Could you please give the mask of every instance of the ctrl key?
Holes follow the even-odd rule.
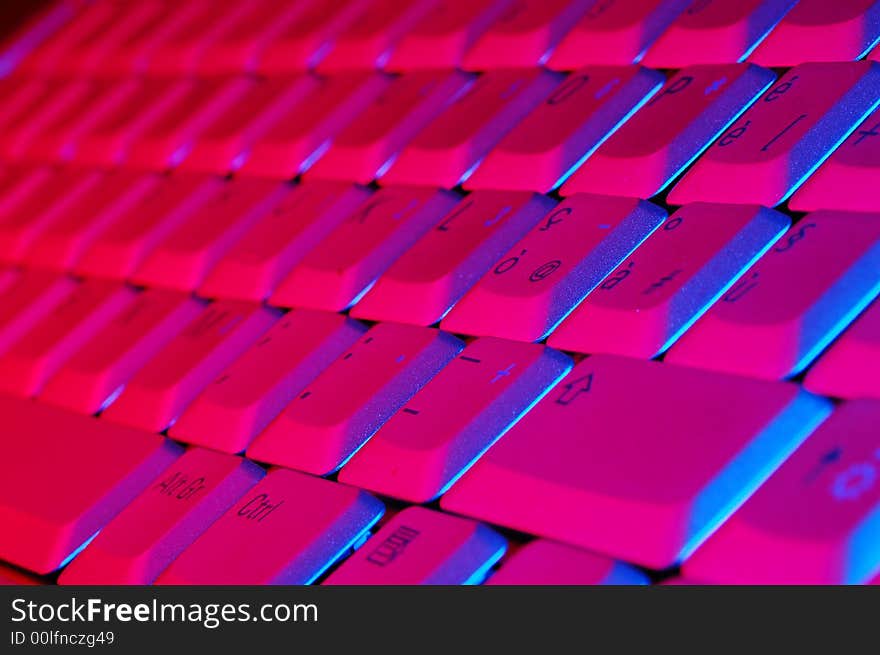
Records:
[[[382,503],[359,489],[285,469],[274,469],[172,563],[156,582],[168,585],[227,585],[310,584],[357,543],[385,512]]]

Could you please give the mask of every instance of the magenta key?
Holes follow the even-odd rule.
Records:
[[[224,255],[208,273],[198,292],[203,296],[261,301],[265,299],[300,261],[370,196],[368,189],[347,184],[330,182],[311,182],[294,186],[284,186],[285,192],[273,195],[273,205]]]
[[[741,273],[773,245],[790,225],[790,219],[783,214],[758,206],[695,203],[678,210],[589,295],[553,333],[548,340],[549,345],[559,349],[588,353],[610,353],[640,358],[652,358],[664,352],[720,297],[734,284]]]
[[[711,0],[697,0],[690,5],[650,48],[642,61],[644,65],[659,68],[680,68],[696,64],[724,64],[742,61],[757,46],[797,2],[797,0],[739,0],[735,2],[715,2]]]
[[[563,186],[560,193],[588,192],[649,198],[661,191],[683,170],[775,80],[774,73],[748,64],[692,66],[678,72],[631,118],[590,156]]]
[[[658,38],[689,4],[691,0],[596,0],[583,18],[575,24],[551,55],[547,65],[554,70],[571,70],[592,64],[631,64],[640,60],[649,46]]]
[[[309,310],[295,310],[283,317],[209,385],[183,414],[168,433],[178,440],[232,453],[241,452],[284,408],[296,395],[300,393],[327,367],[353,345],[367,328],[341,315]]]
[[[100,331],[72,356],[51,378],[39,395],[40,400],[87,414],[95,413],[115,398],[127,381],[153,357],[201,311],[202,304],[191,297],[154,288],[140,293]]]
[[[764,204],[774,206],[786,200],[838,145],[880,101],[880,65],[864,61],[858,62],[802,64],[790,70],[724,132],[669,193],[668,202],[675,205],[696,201]]]
[[[269,299],[274,305],[306,307],[331,311],[341,311],[352,305],[392,263],[443,217],[459,198],[455,193],[423,187],[384,188],[366,200],[295,266]]]
[[[667,361],[761,378],[778,379],[798,374],[870,303],[880,290],[880,215],[828,212],[810,213],[790,229],[769,252],[756,262],[724,296],[688,332],[666,357]]]
[[[442,508],[656,569],[664,569],[686,558],[767,478],[831,411],[831,403],[789,384],[754,380],[616,356],[595,355],[581,362],[467,472],[440,501]]]
[[[554,203],[549,198],[526,192],[477,191],[462,199],[441,221],[406,252],[382,275],[371,289],[351,310],[352,316],[374,320],[386,320],[427,326],[437,322],[490,267],[500,256],[531,229]]]
[[[324,584],[331,585],[450,585],[479,584],[491,568],[506,551],[506,542],[503,537],[488,527],[467,519],[456,517],[413,505],[405,509],[394,516],[372,537],[327,578]]]
[[[186,585],[227,585],[310,584],[361,540],[385,511],[382,503],[363,491],[289,470],[278,469],[271,472],[180,555],[158,579],[157,584]]]
[[[321,475],[335,471],[346,461],[404,404],[430,379],[460,351],[463,345],[458,339],[434,329],[380,322],[312,382],[257,438],[247,451],[249,458]]]
[[[571,359],[542,345],[513,342],[487,337],[473,342],[406,403],[343,468],[339,477],[340,481],[414,503],[428,502],[440,496],[460,476],[571,368]]]
[[[876,482],[880,469],[880,434],[876,431],[880,417],[880,401],[863,400],[846,403],[838,408],[786,462],[684,565],[686,575],[715,584],[796,584],[833,585],[866,583],[880,568],[880,487]]]
[[[262,306],[233,301],[220,301],[207,307],[137,373],[128,382],[119,396],[101,415],[107,420],[154,431],[162,431],[174,422],[191,401],[252,343],[276,321],[276,313]]]
[[[634,66],[616,67],[590,67],[572,73],[533,111],[493,148],[464,186],[469,189],[527,189],[543,192],[556,188],[610,135],[661,86],[664,77],[658,72]]]
[[[880,377],[876,373],[880,368],[880,303],[875,302],[851,325],[816,363],[809,370],[804,381],[804,386],[814,393],[842,398],[871,398],[880,399]]]
[[[36,270],[21,271],[13,269],[4,269],[3,286],[0,292],[0,356],[35,328],[49,313],[54,311],[77,287],[77,283],[71,278],[44,271]]]
[[[481,76],[441,114],[418,134],[403,150],[387,172],[380,177],[380,185],[428,184],[450,188],[466,180],[474,168],[492,147],[533,109],[548,96],[560,80],[559,76],[539,69],[491,71]]]
[[[495,336],[524,341],[538,341],[547,335],[597,285],[610,273],[666,218],[665,212],[657,206],[641,200],[577,194],[553,209],[522,239],[509,250],[453,308],[440,324],[449,332],[485,336]]]
[[[102,530],[94,540],[63,571],[58,582],[63,585],[143,585],[152,583],[165,568],[234,503],[264,476],[263,471],[252,463],[236,457],[196,448],[184,453]]]
[[[648,582],[645,575],[629,565],[595,554],[556,542],[543,539],[535,539],[514,552],[503,561],[499,570],[490,577],[487,584],[492,585],[642,585]]]

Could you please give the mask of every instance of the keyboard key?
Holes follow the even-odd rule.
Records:
[[[77,287],[73,279],[48,272],[39,270],[19,271],[5,268],[0,293],[0,356],[14,344],[34,329],[49,313],[54,311]]]
[[[786,200],[790,195],[880,101],[880,66],[866,62],[808,63],[792,69],[732,125],[670,192],[668,202],[678,205],[699,200],[738,203],[753,203],[774,206]]]
[[[4,423],[4,455],[0,460],[0,517],[5,533],[16,537],[0,539],[0,558],[35,573],[46,574],[59,568],[170,464],[181,450],[163,437],[119,426],[52,407],[2,395],[0,399],[0,410]]]
[[[789,207],[796,211],[812,211],[818,209],[835,209],[849,211],[880,212],[880,197],[872,191],[880,177],[880,123],[880,110],[875,110],[831,155],[790,198]]]
[[[384,510],[382,503],[363,491],[289,470],[278,469],[271,472],[176,559],[158,579],[158,584],[227,585],[310,584],[362,538],[381,516]]]
[[[474,341],[405,404],[345,466],[339,476],[340,481],[415,503],[429,502],[441,495],[512,425],[571,368],[571,359],[542,345],[503,341],[489,337]]]
[[[759,206],[702,204],[696,202],[677,211],[575,309],[550,337],[547,343],[556,348],[586,353],[610,353],[640,358],[653,358],[663,353],[720,297],[735,283],[739,275],[768,249],[783,234],[790,224],[788,216]]]
[[[591,155],[563,186],[561,192],[564,196],[579,191],[648,198],[660,192],[683,170],[776,79],[772,72],[747,64],[692,66],[680,71],[643,107]]]
[[[466,88],[471,79],[458,71],[425,71],[412,73],[399,77],[378,96],[375,101],[337,135],[327,151],[307,173],[307,179],[316,178],[348,180],[364,183],[370,182],[392,162],[400,150],[427,124],[443,111],[456,95]]]
[[[487,584],[492,585],[642,585],[648,582],[646,576],[631,566],[585,551],[552,541],[541,539],[535,539],[517,550],[510,556],[504,560],[499,570],[490,576]]]
[[[552,210],[521,240],[502,256],[490,271],[458,302],[441,322],[441,327],[449,332],[484,336],[495,336],[524,341],[537,341],[543,338],[644,240],[667,216],[662,209],[645,201],[580,194],[570,198]]]
[[[351,310],[352,316],[374,320],[386,320],[426,326],[438,322],[447,312],[508,248],[524,236],[554,204],[549,198],[524,192],[476,191],[460,201],[445,217],[397,260],[378,280],[368,293]]]
[[[196,448],[187,451],[172,464],[99,533],[97,537],[65,569],[59,578],[59,585],[144,585],[152,583],[165,568],[264,476],[262,469],[250,462],[231,456]]]
[[[655,569],[663,569],[685,559],[714,529],[770,475],[831,411],[831,403],[800,390],[796,385],[754,380],[614,356],[598,355],[585,359],[473,466],[440,501],[444,509],[601,553]]]
[[[49,381],[39,395],[40,400],[87,414],[94,413],[113,400],[128,380],[192,321],[201,310],[201,304],[192,297],[157,289],[141,292],[118,314],[61,367]]]
[[[239,174],[289,179],[307,170],[327,149],[336,135],[350,123],[384,91],[390,83],[390,78],[384,75],[357,73],[324,78],[316,88],[298,103],[257,140],[244,158]]]
[[[301,392],[327,367],[353,345],[366,328],[342,315],[306,310],[296,310],[283,317],[205,389],[182,415],[168,433],[175,439],[231,453],[242,452],[250,443],[284,408],[295,396]]]
[[[463,345],[460,341],[437,330],[389,323],[380,323],[370,330],[340,358],[333,363],[287,406],[284,412],[258,436],[247,452],[249,458],[320,475],[332,473],[346,461],[423,385],[460,351]]]
[[[261,301],[268,297],[282,279],[325,237],[348,217],[371,194],[366,188],[331,182],[312,182],[290,188],[280,196],[272,196],[276,203],[232,246],[209,272],[199,290],[201,296]]]
[[[756,262],[722,298],[682,339],[666,356],[667,361],[761,378],[778,379],[798,374],[867,306],[880,290],[880,222],[877,215],[833,212],[813,212],[793,226],[766,255]]]
[[[880,304],[874,303],[850,326],[808,372],[803,385],[810,391],[824,395],[845,398],[873,398],[880,399],[880,377],[876,373],[880,366]]]
[[[657,40],[690,3],[690,0],[597,0],[591,6],[584,17],[575,24],[551,55],[547,65],[554,70],[573,70],[589,64],[623,65],[638,62],[652,43]]]
[[[23,203],[31,200],[43,184],[48,180],[54,177],[57,170],[48,166],[17,165],[13,166],[0,166],[0,226],[7,220],[7,216],[11,214]]]
[[[468,2],[439,2],[412,28],[406,34],[396,46],[385,65],[386,70],[398,72],[435,68],[457,68],[465,52],[505,11],[512,0],[473,0]]]
[[[450,585],[479,584],[487,572],[506,551],[505,539],[487,526],[465,519],[448,515],[421,507],[413,506],[402,510],[391,519],[370,539],[329,576],[324,584],[333,585]]]
[[[295,306],[334,311],[341,311],[352,305],[392,263],[443,217],[459,198],[454,193],[427,188],[414,188],[382,189],[368,199],[314,249],[306,255],[284,280],[270,298],[271,304],[288,307]]]
[[[864,584],[880,569],[880,485],[875,484],[880,468],[880,440],[876,428],[880,415],[880,402],[864,400],[847,403],[839,407],[785,463],[684,565],[685,574],[711,583],[732,584],[815,584],[819,585]]]
[[[286,191],[283,185],[273,181],[248,179],[237,179],[224,183],[221,189],[198,207],[182,222],[169,232],[146,257],[133,274],[134,281],[145,286],[157,286],[189,292],[197,288],[210,270],[266,212],[270,211]]]
[[[546,97],[559,82],[559,76],[538,69],[526,70],[504,70],[492,71],[480,77],[441,114],[424,129],[405,147],[389,170],[379,178],[382,185],[399,185],[422,184],[451,188],[464,181],[487,152],[509,131]]]
[[[740,0],[736,2],[714,2],[710,0],[699,0],[691,4],[652,45],[643,59],[643,65],[659,68],[681,68],[696,64],[725,64],[742,61],[767,35],[797,2],[797,0]]]
[[[134,296],[133,290],[111,282],[91,280],[78,285],[53,309],[52,313],[30,328],[27,334],[0,357],[0,391],[23,397],[32,396],[39,392],[50,376],[56,371],[75,353],[118,314],[129,306]]]
[[[880,3],[876,0],[852,0],[830,3],[825,0],[800,0],[750,56],[750,60],[761,65],[779,67],[798,65],[804,62],[826,62],[854,60],[860,58],[880,37]]]
[[[543,64],[550,52],[569,30],[587,11],[594,2],[590,0],[516,0],[506,8],[504,12],[464,55],[461,66],[466,70],[482,71],[502,68],[533,67]]]
[[[119,396],[101,415],[107,420],[153,431],[162,431],[172,424],[197,395],[269,328],[276,319],[275,313],[260,306],[231,301],[220,301],[207,307],[179,334],[130,379]]]
[[[196,210],[225,187],[220,179],[199,175],[176,175],[169,177],[155,176],[156,184],[151,187],[151,192],[125,211],[105,230],[98,235],[79,260],[75,267],[76,272],[86,276],[109,277],[115,279],[125,279],[132,275],[146,257],[174,230],[191,216]]]
[[[19,570],[6,565],[0,564],[0,586],[9,586],[13,585],[22,586],[32,586],[44,584],[40,578],[36,577]]]
[[[572,73],[533,111],[527,116],[491,151],[464,185],[467,189],[525,189],[546,192],[558,186],[638,107],[660,87],[663,81],[662,74],[635,66],[625,67],[593,67]]]

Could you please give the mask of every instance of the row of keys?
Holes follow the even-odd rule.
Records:
[[[237,4],[234,10],[216,13],[208,0],[187,3],[184,9],[166,0],[143,3],[133,12],[121,2],[107,0],[90,4],[20,64],[24,70],[42,73],[113,74],[143,72],[156,75],[196,73],[205,74],[255,72],[272,76],[314,68],[323,72],[380,68],[396,72],[449,66],[477,70],[546,65],[556,70],[571,70],[587,64],[628,64],[644,59],[649,66],[673,68],[702,63],[732,63],[747,58],[767,66],[788,66],[809,61],[848,61],[862,56],[880,38],[880,7],[875,0],[850,0],[829,5],[821,0],[751,0],[737,3],[714,0],[480,0],[470,2],[379,0],[307,0],[285,8],[267,0],[250,0]]]

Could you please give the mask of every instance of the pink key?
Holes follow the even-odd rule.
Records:
[[[458,340],[437,330],[389,323],[380,323],[367,332],[351,349],[323,372],[260,434],[246,452],[249,458],[320,475],[332,473],[351,457],[394,412],[461,350],[463,344]]]
[[[373,0],[362,7],[361,13],[337,36],[327,57],[323,59],[317,67],[319,72],[326,73],[349,70],[381,68],[391,54],[393,48],[401,38],[406,36],[425,14],[435,6],[438,0]]]
[[[177,174],[169,178],[156,176],[157,182],[150,193],[122,214],[106,230],[101,233],[83,254],[76,266],[75,271],[88,276],[109,277],[115,279],[126,279],[138,268],[141,263],[164,238],[186,220],[202,205],[224,187],[221,180],[201,175],[185,175]]]
[[[755,48],[797,2],[797,0],[740,0],[736,2],[715,2],[711,0],[697,0],[690,5],[652,45],[643,59],[643,65],[660,68],[681,68],[695,64],[725,64],[740,61]]]
[[[366,328],[342,315],[306,310],[295,310],[282,318],[211,384],[192,404],[168,433],[175,439],[231,453],[241,452],[284,408],[297,394],[302,392],[321,372],[353,345]]]
[[[224,79],[194,82],[189,87],[187,92],[157,120],[152,123],[132,144],[125,158],[126,164],[134,167],[161,170],[175,166],[186,157],[201,132],[219,116],[244,98],[252,83],[241,77],[230,80]]]
[[[589,353],[610,353],[640,358],[653,358],[663,353],[721,296],[735,283],[740,274],[778,239],[791,223],[786,215],[759,206],[696,204],[678,210],[584,300],[548,339],[548,344],[558,349]]]
[[[152,583],[164,569],[263,477],[263,471],[252,463],[239,458],[195,448],[186,452],[172,464],[99,533],[86,549],[67,566],[59,578],[59,585],[144,585]]]
[[[523,341],[538,341],[545,336],[666,218],[664,210],[645,201],[580,194],[570,198],[552,210],[524,237],[508,251],[452,309],[441,322],[441,327],[449,332],[485,336],[496,336]]]
[[[299,104],[317,85],[316,77],[301,76],[294,78],[279,78],[271,80],[255,80],[237,102],[228,107],[202,130],[187,156],[181,163],[180,170],[195,170],[222,174],[237,169],[246,158],[249,150],[255,142],[286,114]]]
[[[683,338],[667,355],[666,361],[769,379],[778,379],[798,374],[831,342],[880,291],[880,222],[877,215],[834,212],[811,213],[792,227],[766,255],[756,262],[722,298]]]
[[[64,271],[72,269],[95,240],[117,220],[154,190],[157,183],[156,177],[136,172],[116,170],[96,176],[82,193],[66,198],[66,202],[59,203],[52,209],[54,215],[44,233],[38,236],[22,258],[25,263],[35,266]]]
[[[876,0],[849,0],[831,3],[824,0],[799,0],[798,4],[789,12],[750,56],[750,60],[761,65],[778,67],[798,65],[804,62],[833,61],[850,61],[860,58],[880,38],[880,3]]]
[[[286,190],[276,181],[238,179],[224,183],[221,189],[192,212],[188,218],[166,235],[133,273],[133,281],[144,286],[158,286],[191,292],[200,285],[207,273],[240,238],[282,197]]]
[[[374,320],[387,320],[426,326],[437,322],[492,265],[508,249],[531,229],[553,204],[549,198],[525,192],[477,191],[463,199],[432,229],[428,232],[383,274],[367,294],[351,310],[352,316]]]
[[[706,201],[776,205],[785,200],[855,127],[880,99],[880,66],[867,62],[809,63],[794,67],[774,85],[715,142],[669,193],[668,202],[677,205],[701,200]]]
[[[832,410],[829,402],[800,390],[796,385],[754,380],[614,356],[598,355],[585,359],[473,466],[440,501],[442,508],[661,570],[687,557],[725,518],[765,480]]]
[[[12,271],[5,269],[2,292],[0,292],[0,354],[4,353],[28,333],[46,316],[68,297],[76,287],[76,283],[70,278],[39,270],[21,271]]]
[[[58,171],[53,168],[46,166],[18,165],[13,166],[5,165],[0,168],[0,226],[7,220],[7,216],[14,215],[15,211],[21,204],[32,200],[35,195],[46,181],[52,179]]]
[[[585,15],[568,33],[551,55],[547,66],[555,70],[573,70],[589,64],[631,64],[640,60],[649,46],[657,40],[690,3],[690,0],[596,0]]]
[[[382,503],[363,491],[292,471],[279,469],[271,472],[174,561],[158,579],[158,584],[221,584],[230,585],[253,584],[310,584],[362,538],[381,516],[384,510]]]
[[[366,188],[331,182],[312,182],[292,187],[287,193],[272,197],[277,201],[250,230],[235,242],[207,275],[198,292],[203,296],[261,301],[267,298],[280,282],[317,244],[345,220],[371,194]]]
[[[0,79],[0,92],[5,100],[0,108],[0,128],[5,129],[8,124],[15,124],[16,120],[27,112],[32,110],[48,92],[49,83],[42,79],[34,79],[24,75],[14,73]]]
[[[458,66],[465,52],[503,13],[510,6],[511,0],[473,0],[469,2],[439,2],[399,42],[385,65],[387,70],[402,72],[430,68],[453,68]]]
[[[263,307],[239,302],[221,301],[207,307],[137,373],[129,380],[121,394],[101,415],[107,420],[154,431],[161,431],[168,427],[208,384],[267,330],[276,319],[275,313]]]
[[[880,534],[876,529],[880,516],[880,486],[875,483],[880,470],[880,440],[876,428],[880,415],[880,402],[865,400],[847,403],[839,407],[760,489],[685,563],[685,574],[711,583],[734,584],[864,584],[880,569]]]
[[[68,359],[117,315],[129,306],[134,296],[133,290],[114,283],[92,280],[78,285],[51,313],[31,328],[27,334],[0,357],[0,391],[24,397],[35,395],[43,386],[49,377],[63,365]]]
[[[333,311],[340,311],[354,304],[358,298],[399,256],[405,252],[455,204],[457,196],[450,192],[420,187],[383,189],[369,198],[311,252],[307,254],[278,287],[269,302],[281,306],[296,306]]]
[[[563,186],[560,192],[565,195],[580,191],[649,198],[661,191],[692,161],[750,104],[776,79],[772,72],[747,64],[692,66],[678,71],[656,95],[591,155]]]
[[[576,22],[588,11],[594,0],[515,0],[504,12],[466,52],[461,63],[463,69],[477,71],[513,67],[533,67],[543,63],[550,52]]]
[[[35,573],[46,574],[57,569],[142,491],[177,457],[181,449],[163,437],[123,427],[42,404],[4,396],[0,396],[0,413],[4,418],[4,457],[0,459],[0,519],[6,530],[17,538],[0,540],[0,558]]]
[[[880,304],[874,303],[850,326],[808,372],[804,382],[805,387],[815,393],[842,398],[873,398],[880,399],[880,376],[875,375],[880,363]]]
[[[880,110],[875,110],[853,132],[807,180],[794,194],[789,203],[790,208],[797,211],[810,211],[818,209],[835,209],[853,211],[880,212],[880,197],[872,191],[880,178],[880,134]]]
[[[473,342],[406,403],[343,468],[338,479],[343,482],[414,503],[428,502],[441,495],[524,413],[571,368],[571,359],[540,344],[528,344],[485,338]]]
[[[347,180],[366,183],[372,180],[390,165],[397,153],[427,124],[443,111],[446,107],[469,83],[469,78],[458,71],[422,71],[401,76],[383,91],[369,107],[340,132],[327,151],[307,173],[307,179],[316,178]]]
[[[489,578],[488,585],[635,585],[648,584],[645,575],[632,567],[608,558],[552,541],[541,539],[536,539],[517,550],[502,562],[500,569]]]
[[[426,184],[450,188],[465,180],[486,153],[531,110],[547,97],[559,80],[558,76],[538,69],[528,70],[504,70],[492,71],[482,76],[463,94],[423,130],[405,147],[387,173],[381,176],[380,183],[384,185]]]
[[[254,175],[284,179],[291,178],[308,169],[327,149],[335,136],[379,96],[391,82],[389,77],[376,74],[348,74],[329,78],[324,78],[314,91],[309,94],[298,103],[254,143],[240,169],[241,175]]]
[[[634,66],[624,67],[597,67],[581,70],[571,74],[533,111],[492,149],[474,173],[463,185],[469,189],[527,189],[546,192],[556,187],[615,130],[626,118],[661,86],[664,77],[659,73]]]
[[[31,586],[45,584],[41,579],[6,565],[0,563],[0,586],[9,586],[13,585],[20,586]]]
[[[201,304],[193,298],[162,290],[148,290],[139,294],[100,331],[70,358],[51,378],[39,395],[40,400],[87,414],[94,413],[113,400],[128,380],[194,319],[201,310]]]
[[[400,511],[323,582],[329,585],[448,585],[479,584],[486,573],[507,549],[505,539],[490,528],[470,520],[448,515],[421,507],[413,506]]]
[[[369,0],[310,0],[306,5],[304,12],[297,14],[293,20],[288,20],[280,33],[276,33],[274,38],[262,48],[258,57],[257,71],[269,77],[285,73],[300,72],[314,67],[327,55],[334,40],[360,16]]]

